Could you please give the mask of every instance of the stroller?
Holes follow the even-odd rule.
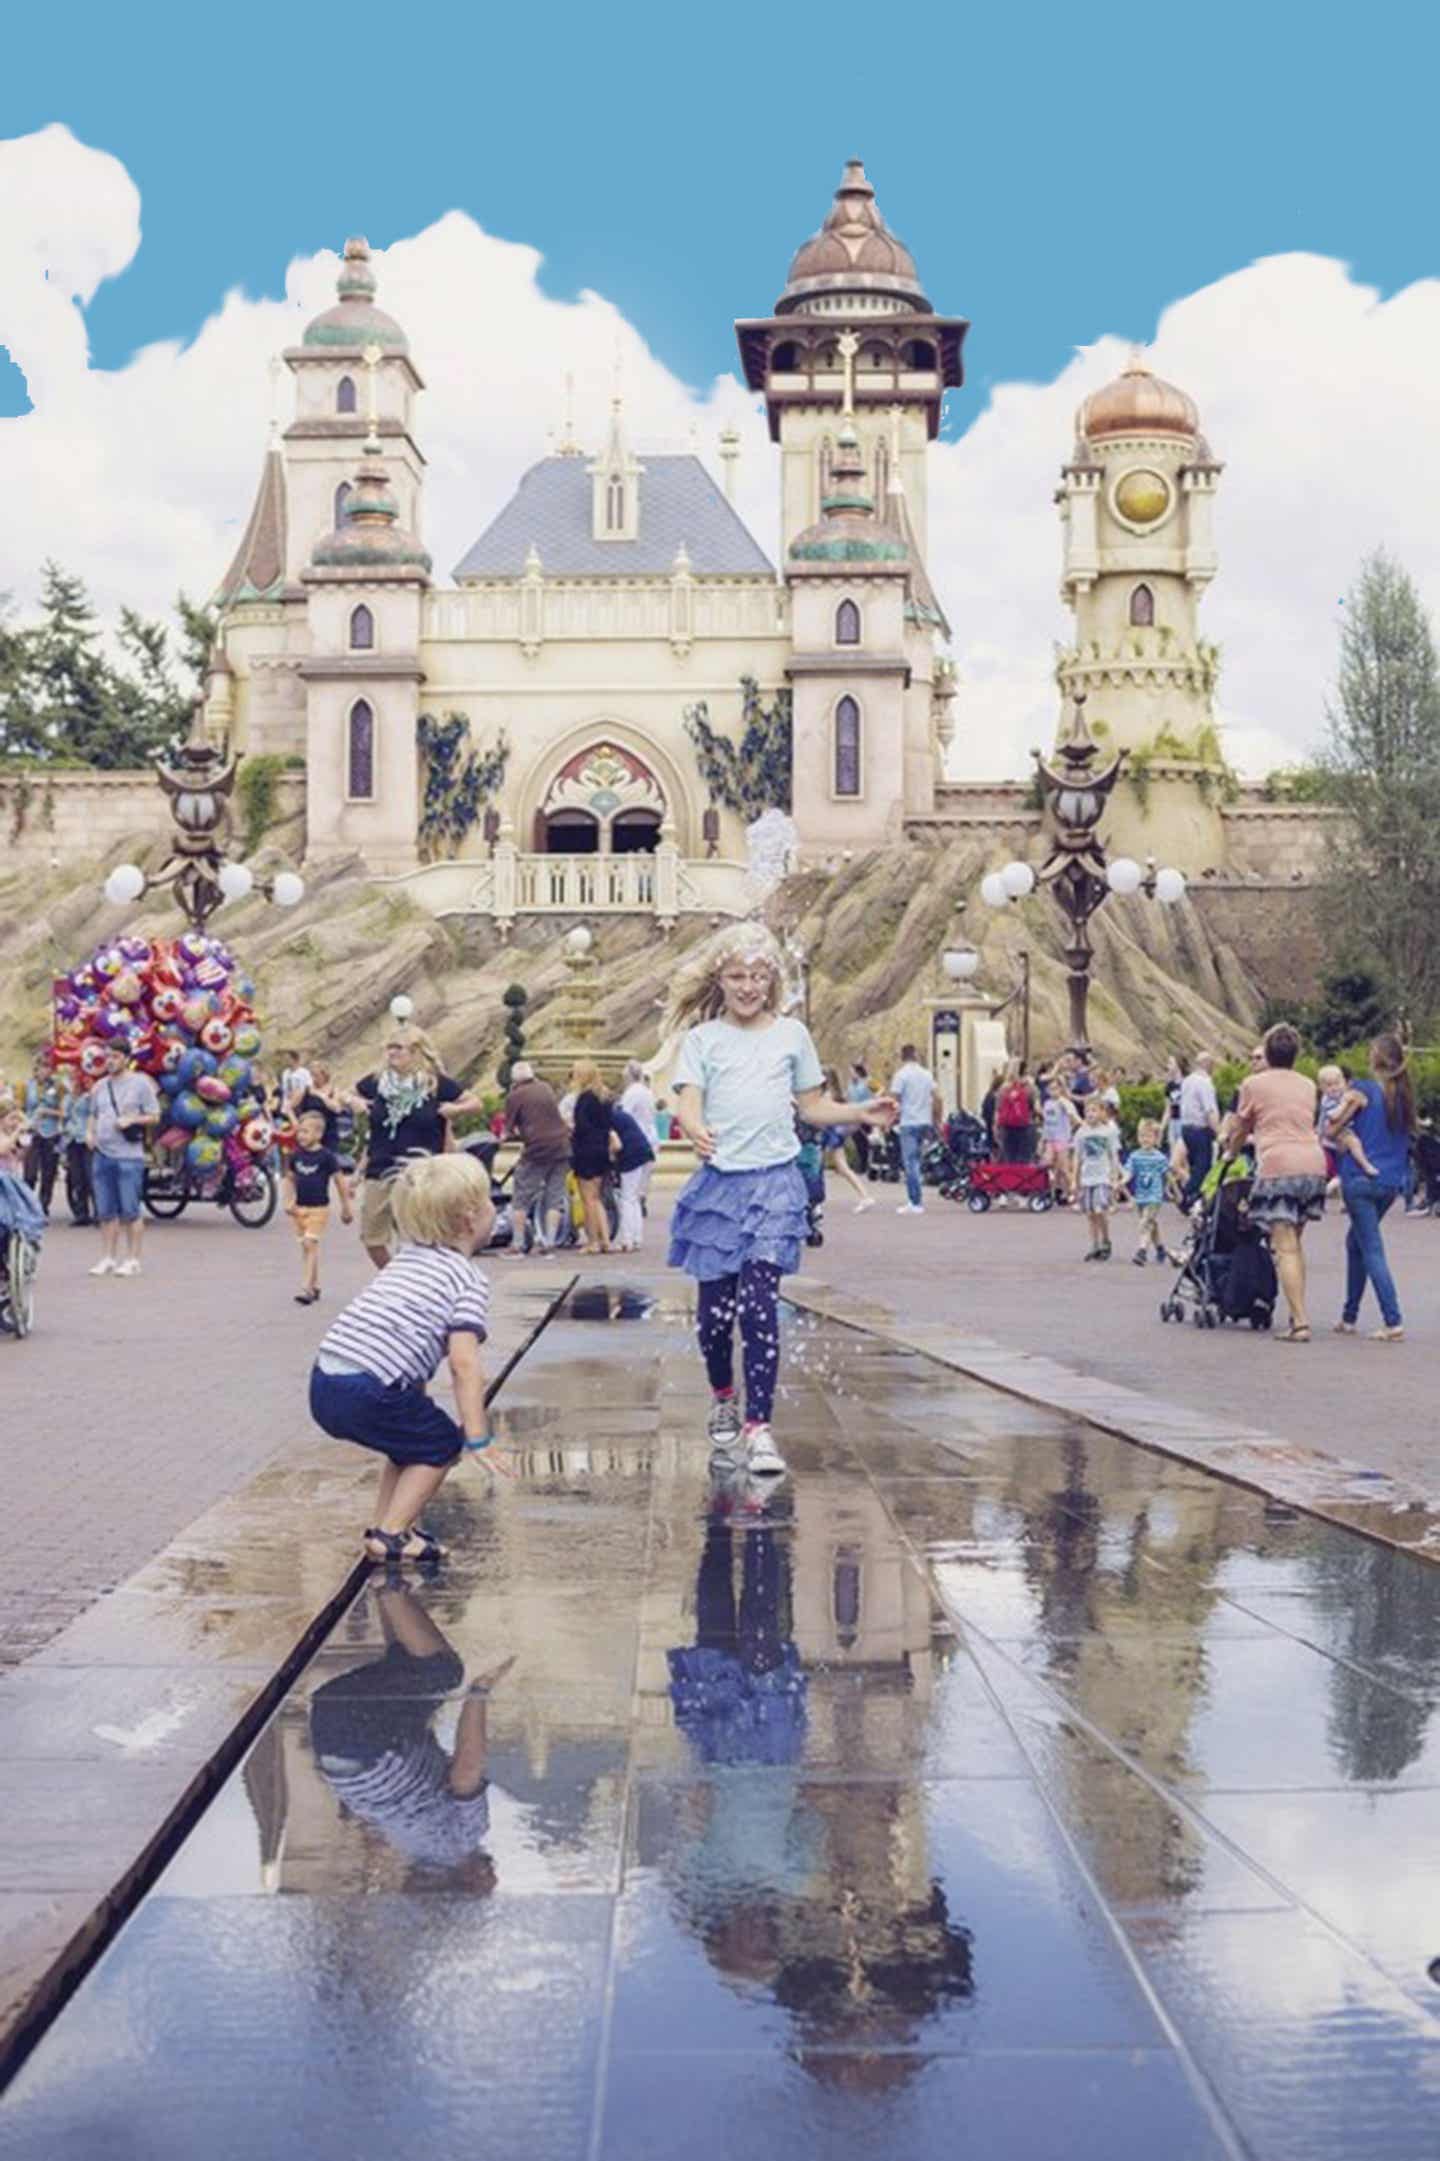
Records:
[[[1254,1330],[1269,1330],[1279,1289],[1267,1234],[1251,1220],[1248,1208],[1254,1173],[1247,1167],[1241,1176],[1222,1174],[1211,1197],[1198,1200],[1191,1213],[1192,1233],[1174,1285],[1160,1306],[1161,1322],[1184,1321],[1187,1308],[1195,1325],[1213,1329],[1225,1321],[1249,1322]]]
[[[1422,1125],[1414,1141],[1414,1155],[1417,1180],[1417,1196],[1433,1216],[1440,1217],[1440,1138],[1429,1125]]]
[[[940,1135],[926,1144],[921,1161],[922,1179],[938,1187],[941,1197],[961,1201],[967,1197],[976,1166],[984,1162],[988,1154],[985,1131],[979,1120],[963,1110],[957,1110],[948,1117]]]

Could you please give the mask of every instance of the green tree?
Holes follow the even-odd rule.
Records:
[[[756,680],[742,676],[742,728],[738,744],[712,726],[706,701],[698,701],[684,710],[684,726],[695,747],[697,766],[713,800],[750,821],[771,807],[789,812],[792,800],[792,702],[789,688],[778,689],[769,707],[764,704]]]
[[[1307,1008],[1301,1027],[1321,1055],[1330,1057],[1344,1049],[1366,1043],[1388,1025],[1393,1015],[1393,1002],[1384,983],[1367,969],[1340,967],[1322,975],[1319,997]]]
[[[1330,709],[1326,765],[1334,780],[1336,800],[1349,815],[1323,901],[1334,952],[1345,967],[1368,972],[1390,986],[1404,1018],[1420,1026],[1440,1009],[1440,817],[1440,668],[1430,624],[1409,575],[1382,550],[1367,558],[1346,601],[1336,698]]]

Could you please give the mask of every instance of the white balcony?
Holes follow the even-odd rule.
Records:
[[[487,859],[438,862],[377,882],[401,891],[437,917],[488,917],[507,930],[518,916],[584,917],[628,914],[649,916],[667,928],[683,915],[745,916],[757,903],[746,866],[730,859],[687,859],[664,840],[654,852],[610,856],[521,853],[503,838]]]

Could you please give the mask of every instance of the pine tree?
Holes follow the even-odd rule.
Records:
[[[1440,824],[1440,665],[1429,620],[1409,575],[1382,550],[1367,559],[1346,601],[1336,701],[1330,709],[1326,763],[1349,824],[1323,902],[1338,964],[1377,974],[1388,987],[1401,1017],[1413,1025],[1425,1024],[1440,1011]]]

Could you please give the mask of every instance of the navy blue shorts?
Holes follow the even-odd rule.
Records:
[[[317,1366],[311,1370],[310,1409],[315,1422],[331,1437],[348,1440],[380,1453],[398,1465],[421,1464],[440,1466],[453,1462],[463,1449],[463,1433],[456,1421],[417,1384],[386,1383],[367,1373],[326,1374]]]

